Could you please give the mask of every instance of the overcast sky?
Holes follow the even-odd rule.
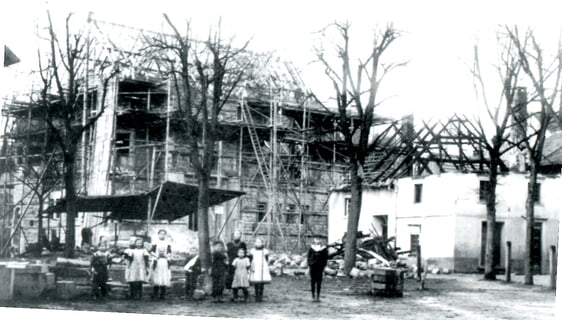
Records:
[[[556,45],[560,30],[560,8],[550,2],[530,1],[497,1],[493,6],[484,2],[471,1],[464,5],[453,5],[446,2],[415,1],[196,1],[112,1],[98,0],[79,5],[74,1],[31,1],[3,4],[1,32],[6,44],[12,48],[23,62],[4,71],[2,87],[5,92],[23,78],[30,65],[34,67],[36,63],[34,28],[36,17],[44,19],[46,7],[50,9],[55,17],[64,17],[69,10],[77,13],[83,20],[90,10],[96,19],[147,29],[159,29],[162,22],[162,13],[166,11],[178,24],[189,18],[202,35],[206,33],[210,24],[216,23],[221,16],[223,27],[241,40],[252,38],[250,48],[255,51],[275,51],[286,60],[293,61],[302,72],[307,86],[324,98],[332,93],[331,86],[319,65],[310,63],[315,59],[312,49],[318,30],[335,20],[349,20],[352,24],[351,41],[356,41],[366,47],[372,40],[372,30],[391,21],[403,34],[387,57],[388,61],[409,60],[408,66],[394,72],[383,85],[381,97],[391,97],[381,108],[382,113],[398,116],[412,112],[418,117],[446,116],[454,112],[473,112],[476,102],[469,67],[472,63],[472,48],[477,39],[483,44],[483,51],[492,62],[494,55],[494,31],[497,25],[502,23],[538,26],[548,41]],[[359,51],[358,57],[368,53]]]

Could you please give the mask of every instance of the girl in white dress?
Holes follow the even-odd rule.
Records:
[[[148,281],[147,274],[149,253],[144,248],[142,239],[133,239],[131,241],[130,248],[125,250],[124,255],[127,261],[127,266],[125,272],[125,278],[129,285],[129,296],[133,299],[142,299],[142,284]]]
[[[271,276],[269,270],[268,262],[269,256],[269,251],[263,247],[263,242],[261,239],[257,238],[255,242],[255,246],[250,252],[249,256],[251,257],[250,278],[249,280],[252,285],[254,285],[255,291],[255,298],[257,302],[261,302],[263,297],[264,285],[271,282]]]
[[[154,260],[152,265],[151,282],[153,286],[153,291],[152,300],[156,299],[165,300],[166,288],[171,286],[171,273],[169,261],[171,258],[171,246],[166,239],[167,232],[164,230],[159,230],[158,235],[158,239],[152,247],[150,252]]]
[[[234,270],[233,280],[231,286],[233,292],[233,296],[232,301],[238,301],[238,290],[242,289],[244,296],[244,302],[246,302],[248,298],[249,278],[249,269],[251,265],[250,261],[248,257],[246,257],[246,249],[241,247],[238,251],[238,257],[233,260],[232,265],[235,271]]]

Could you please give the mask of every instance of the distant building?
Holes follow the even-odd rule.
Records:
[[[446,171],[438,170],[438,157],[433,157],[424,171],[413,162],[403,162],[405,166],[413,166],[412,174],[403,174],[382,184],[367,180],[363,193],[359,230],[365,233],[373,232],[377,234],[395,238],[395,245],[402,251],[410,251],[409,255],[414,256],[417,245],[422,246],[422,257],[427,263],[459,272],[475,272],[483,268],[486,238],[486,216],[487,176],[480,166],[465,159],[464,166],[459,167],[461,157],[457,154],[450,157],[456,161],[441,165]],[[532,262],[535,273],[547,273],[549,265],[549,247],[558,245],[560,200],[559,191],[562,187],[562,132],[555,132],[546,140],[541,170],[538,180],[539,187],[535,197],[535,220],[532,241]],[[510,241],[512,246],[513,272],[523,272],[523,261],[525,253],[525,204],[527,196],[528,173],[515,171],[500,173],[497,189],[496,237],[494,244],[497,253],[495,264],[498,269],[505,268],[506,242]],[[347,186],[332,189],[329,202],[329,241],[338,241],[346,231],[348,206],[351,197]],[[438,144],[437,135],[428,138]],[[396,160],[386,160],[395,164]],[[434,156],[440,152],[434,151]]]

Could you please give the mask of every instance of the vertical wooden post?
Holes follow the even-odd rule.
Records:
[[[118,239],[118,223],[114,222],[114,246],[117,247]]]
[[[557,260],[556,253],[556,246],[552,245],[551,247],[550,245],[549,256],[550,261],[549,264],[550,286],[550,288],[555,289],[556,289],[557,266],[556,265]]]
[[[505,270],[506,276],[506,282],[511,282],[511,241],[507,241],[506,244],[506,263],[505,261],[506,266]]]
[[[422,276],[422,266],[421,249],[421,245],[419,245],[416,247],[417,263],[417,277],[421,282]]]
[[[9,292],[9,299],[13,299],[14,295],[15,277],[15,268],[10,268],[10,275]]]

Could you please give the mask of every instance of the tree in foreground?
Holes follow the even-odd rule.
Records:
[[[499,53],[497,62],[492,65],[494,78],[500,85],[497,91],[491,94],[489,88],[493,81],[484,78],[480,61],[479,46],[475,44],[474,51],[474,64],[471,71],[473,75],[476,94],[483,106],[483,117],[479,111],[475,122],[476,132],[480,135],[481,141],[489,159],[489,168],[485,191],[486,213],[486,237],[484,279],[491,280],[496,280],[495,263],[499,258],[494,246],[496,234],[496,189],[498,182],[498,174],[510,170],[501,159],[505,154],[523,142],[518,136],[510,135],[512,124],[511,110],[514,106],[517,93],[521,66],[513,42],[506,34],[499,32],[496,35]]]
[[[524,269],[525,276],[524,283],[529,285],[533,284],[532,253],[532,239],[535,219],[534,214],[537,190],[537,178],[540,168],[547,131],[559,119],[554,111],[555,103],[560,103],[562,91],[560,87],[562,67],[562,43],[559,38],[553,54],[548,54],[538,40],[533,30],[528,29],[524,33],[520,33],[518,28],[505,26],[505,32],[513,43],[514,49],[524,74],[526,83],[530,83],[529,102],[529,107],[536,107],[528,112],[528,116],[521,112],[513,112],[513,117],[521,132],[525,132],[528,139],[524,139],[524,146],[529,164],[529,179],[526,203],[526,231]]]
[[[215,145],[222,135],[219,120],[219,115],[243,80],[252,62],[246,54],[247,42],[237,49],[232,46],[233,39],[226,40],[222,37],[220,22],[209,34],[207,39],[203,41],[196,40],[192,37],[190,23],[186,23],[186,33],[181,32],[165,13],[164,18],[171,34],[161,34],[146,38],[148,51],[153,55],[163,76],[169,79],[175,95],[175,106],[182,119],[185,132],[185,140],[190,151],[190,162],[195,171],[198,187],[197,212],[193,226],[197,228],[201,268],[209,271],[211,264],[211,257],[208,219],[210,176],[212,170],[216,164]],[[208,272],[205,279],[206,288],[211,281]]]
[[[78,28],[73,32],[72,14],[67,15],[61,37],[55,32],[55,28],[49,12],[47,12],[48,21],[45,52],[39,49],[38,53],[39,73],[41,80],[38,100],[39,110],[42,119],[50,131],[56,150],[60,152],[63,164],[62,180],[64,185],[66,213],[65,234],[65,248],[64,255],[69,258],[74,256],[75,240],[75,219],[77,215],[77,180],[76,169],[77,151],[84,132],[91,128],[104,112],[105,108],[105,100],[110,81],[114,78],[118,71],[116,67],[104,60],[94,59],[90,57],[89,47],[92,41],[88,36],[84,27]],[[98,104],[96,113],[87,117],[84,112],[83,91],[87,90],[83,80],[85,76],[92,76],[96,81],[98,88]],[[88,64],[91,59],[93,64]]]
[[[364,58],[355,58],[350,48],[350,23],[335,22],[322,30],[322,43],[331,43],[334,47],[335,52],[328,51],[321,45],[315,48],[317,59],[325,69],[326,74],[333,84],[337,103],[337,131],[341,133],[345,142],[347,155],[349,159],[349,169],[351,184],[351,190],[350,211],[348,215],[347,229],[344,252],[344,271],[347,275],[355,265],[357,248],[357,236],[362,198],[363,169],[368,151],[370,134],[375,118],[375,109],[380,105],[379,90],[381,84],[388,73],[397,67],[405,65],[405,62],[399,63],[384,63],[383,59],[389,48],[401,34],[392,24],[383,29],[375,31],[372,45]],[[336,57],[331,59],[333,52]]]

